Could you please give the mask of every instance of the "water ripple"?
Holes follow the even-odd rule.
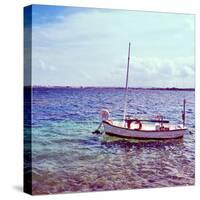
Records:
[[[32,130],[32,160],[33,194],[62,193],[79,191],[94,191],[157,187],[161,187],[183,185],[194,185],[195,169],[194,143],[195,137],[194,110],[194,92],[174,91],[158,91],[130,90],[128,98],[129,104],[129,114],[149,116],[154,116],[158,113],[165,116],[174,123],[180,123],[180,120],[183,98],[189,99],[189,103],[186,106],[186,122],[189,128],[188,132],[183,139],[156,141],[120,140],[117,138],[106,136],[95,136],[90,133],[98,127],[99,117],[99,112],[101,108],[108,108],[111,112],[112,118],[122,118],[124,92],[119,89],[88,88],[84,89],[60,88],[33,88]],[[26,134],[30,134],[30,131],[25,132],[25,138],[29,138]]]

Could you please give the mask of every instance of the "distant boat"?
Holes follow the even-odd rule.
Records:
[[[109,111],[105,109],[104,108],[101,112],[102,121],[100,126],[103,125],[104,131],[104,133],[111,136],[115,136],[123,138],[147,139],[172,139],[179,138],[183,137],[187,130],[187,128],[185,125],[185,109],[186,101],[184,98],[183,103],[182,119],[183,123],[180,125],[176,125],[170,124],[169,120],[164,120],[163,116],[158,116],[154,119],[147,119],[135,118],[127,115],[127,99],[128,85],[129,71],[130,53],[130,49],[131,45],[129,41],[128,56],[127,70],[126,77],[125,95],[124,106],[124,112],[123,119],[121,122],[113,121],[109,119]],[[98,129],[96,131],[98,134]]]

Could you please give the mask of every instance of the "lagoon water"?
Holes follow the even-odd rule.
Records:
[[[56,88],[34,87],[32,97],[32,162],[33,194],[62,193],[71,192],[94,191],[158,187],[185,185],[190,185],[194,184],[195,170],[195,162],[194,143],[195,135],[194,130],[195,126],[194,121],[194,91],[143,90],[129,89],[128,104],[129,115],[138,116],[153,116],[161,114],[174,123],[181,123],[182,101],[185,97],[187,101],[186,108],[186,123],[189,128],[188,132],[183,139],[156,141],[118,140],[120,139],[104,136],[98,136],[90,133],[95,130],[99,123],[99,111],[103,108],[109,109],[112,119],[121,119],[123,112],[123,103],[124,93],[123,89],[115,88]]]

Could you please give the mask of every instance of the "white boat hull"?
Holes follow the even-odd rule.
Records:
[[[145,139],[172,139],[179,138],[183,137],[183,136],[187,130],[186,128],[179,128],[171,130],[138,130],[125,128],[121,126],[114,125],[108,121],[102,121],[105,133],[106,134],[111,136],[115,136],[125,138]]]

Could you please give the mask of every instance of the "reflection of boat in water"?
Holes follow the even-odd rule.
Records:
[[[151,139],[147,139],[149,140],[143,139],[127,138],[121,139],[120,137],[116,136],[110,136],[106,134],[103,134],[101,142],[101,144],[106,146],[107,147],[119,147],[123,149],[130,150],[136,148],[141,148],[145,147],[152,148],[159,148],[161,149],[166,147],[169,146],[171,147],[175,145],[176,147],[177,145],[181,148],[183,148],[184,147],[183,142],[183,136],[182,138],[170,139],[155,139],[157,140]]]
[[[146,120],[138,118],[131,118],[133,117],[127,115],[127,100],[128,82],[129,72],[130,50],[130,44],[129,42],[127,71],[126,78],[125,97],[123,121],[119,122],[113,121],[109,119],[109,111],[105,109],[104,108],[101,112],[101,116],[102,120],[101,125],[103,125],[105,134],[112,136],[115,136],[123,138],[149,139],[168,139],[181,138],[186,133],[187,129],[185,125],[185,108],[186,100],[184,99],[183,103],[183,107],[182,116],[183,124],[179,125],[175,125],[170,123],[168,120],[164,120],[163,116],[158,116],[154,119],[146,119]]]

